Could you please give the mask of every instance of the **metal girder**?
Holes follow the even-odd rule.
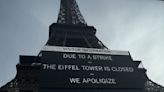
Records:
[[[87,24],[84,19],[81,13],[75,0],[61,0],[60,9],[58,17],[57,23],[62,24],[70,24],[83,25],[87,25]]]

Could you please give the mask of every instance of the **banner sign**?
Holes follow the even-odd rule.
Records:
[[[42,54],[41,60],[42,66],[41,77],[40,75],[41,81],[41,87],[58,88],[142,88],[144,83],[143,84],[143,79],[140,78],[142,77],[138,77],[140,74],[137,69],[134,65],[132,60],[129,55],[117,55],[97,54],[68,52],[61,52],[43,51]]]
[[[102,49],[89,48],[85,48],[73,47],[68,47],[54,46],[44,46],[42,50],[43,51],[48,51],[63,52],[70,52],[81,53],[85,53],[100,54],[106,54],[110,55],[108,54],[117,55],[129,55],[129,52],[127,51],[120,51],[116,50]]]

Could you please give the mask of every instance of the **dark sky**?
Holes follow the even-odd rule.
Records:
[[[119,50],[125,50],[130,51],[132,57],[136,60],[142,60],[144,67],[148,70],[147,74],[152,80],[163,85],[164,85],[164,62],[162,58],[164,54],[164,21],[164,2],[156,0],[77,0],[81,11],[88,25],[93,25],[97,30],[97,35],[100,40],[110,49]],[[37,55],[46,42],[48,38],[48,28],[51,23],[56,22],[57,17],[59,10],[59,0],[0,0],[0,86],[4,84],[14,78],[16,73],[16,65],[19,60],[19,55]]]

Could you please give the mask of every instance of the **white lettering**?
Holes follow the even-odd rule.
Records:
[[[81,59],[86,59],[86,58],[85,54],[78,54],[80,60]]]
[[[63,56],[64,59],[76,59],[76,54],[68,54],[64,53]]]
[[[81,69],[76,65],[58,65],[58,70],[70,70],[77,71]]]
[[[81,68],[82,66],[82,70],[91,71],[103,71],[103,67],[101,66],[88,66],[82,65]]]
[[[105,69],[103,70],[107,71],[111,71],[110,67],[107,66],[103,68]]]
[[[91,59],[90,60],[93,58],[89,55],[88,54],[87,59]]]
[[[43,69],[47,69],[56,70],[56,64],[43,64]]]
[[[86,84],[90,83],[95,84],[116,84],[116,82],[114,78],[97,78],[99,79],[93,78],[83,78],[83,79],[82,83],[86,83]]]
[[[80,78],[71,78],[69,79],[71,83],[75,83],[80,84],[81,82],[80,83]]]
[[[95,60],[108,60],[112,61],[112,57],[111,56],[101,55],[92,55],[94,61]]]
[[[134,71],[133,67],[111,67],[111,70],[114,72],[134,72]]]

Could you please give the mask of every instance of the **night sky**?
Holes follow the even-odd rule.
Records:
[[[135,60],[141,60],[144,66],[147,70],[148,77],[159,84],[164,85],[164,61],[162,58],[164,55],[164,2],[159,0],[77,0],[81,11],[88,25],[93,26],[97,29],[97,36],[109,49],[116,50],[121,50],[130,51],[131,56]],[[37,55],[45,44],[48,38],[48,30],[50,24],[56,22],[59,10],[59,6],[60,2],[59,0],[0,0],[0,86],[4,85],[15,77],[16,73],[16,65],[19,61],[19,55]]]

